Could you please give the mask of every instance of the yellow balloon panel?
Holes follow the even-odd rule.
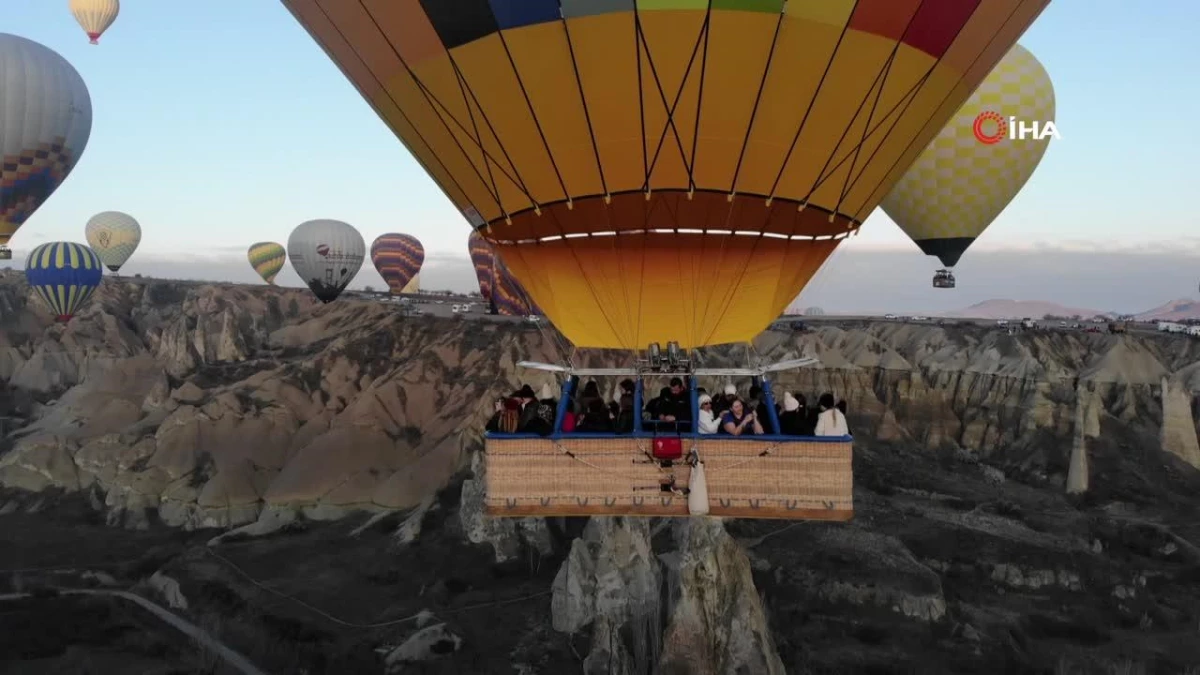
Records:
[[[1028,181],[1048,148],[1050,137],[1001,138],[988,144],[976,136],[976,120],[984,113],[994,113],[996,118],[979,124],[984,137],[1007,130],[1010,116],[1025,123],[1053,121],[1055,113],[1054,89],[1046,71],[1029,51],[1016,44],[926,148],[881,203],[884,212],[928,253],[941,256],[946,264],[953,265],[962,251],[990,225]]]
[[[628,234],[645,237],[644,229],[668,229],[655,236],[682,241],[696,233],[722,251],[740,251],[742,233],[783,236],[779,249],[835,246],[812,239],[854,232],[901,173],[892,169],[916,156],[915,139],[930,139],[974,87],[972,69],[990,69],[1050,0],[467,0],[282,0],[413,152],[473,226],[486,234],[534,300],[577,346],[643,347],[646,335],[698,345],[759,332],[774,316],[682,298],[678,310],[624,302],[624,292],[653,282],[635,271],[629,279],[610,270],[589,278],[587,260],[566,279],[545,276],[569,273],[565,262],[538,269],[517,261],[585,246],[571,236],[594,237],[629,254]],[[732,287],[770,289],[759,308],[784,307],[803,287],[809,276],[728,261],[729,254],[698,253],[692,240],[674,247],[714,278],[739,269]],[[598,300],[586,316],[570,317],[557,289],[575,288],[582,280],[622,294]],[[674,338],[654,327],[660,325],[682,326]],[[620,315],[632,307],[643,313],[631,318]]]

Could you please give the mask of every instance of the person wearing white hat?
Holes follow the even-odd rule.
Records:
[[[712,398],[707,394],[701,394],[698,399],[699,407],[698,434],[716,434],[719,430],[720,426],[719,419],[714,412]]]
[[[802,410],[801,404],[791,392],[785,392],[783,403],[783,410],[778,416],[781,433],[785,435],[805,436],[806,411]]]
[[[737,397],[737,389],[735,385],[731,383],[727,383],[724,387],[721,394],[716,397],[713,401],[713,409],[714,415],[718,420],[723,413],[729,409],[732,403]]]

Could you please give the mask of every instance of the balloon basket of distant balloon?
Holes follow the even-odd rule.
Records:
[[[0,260],[12,260],[12,250],[6,247],[0,246]]]
[[[945,269],[941,269],[936,272],[932,280],[932,287],[937,288],[952,289],[956,287],[956,280],[952,272]]]

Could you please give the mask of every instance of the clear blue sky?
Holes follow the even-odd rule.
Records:
[[[18,234],[13,246],[19,252],[44,239],[82,239],[83,223],[95,212],[114,208],[132,213],[144,226],[141,253],[243,253],[247,244],[258,239],[285,242],[291,228],[306,218],[339,218],[357,226],[368,242],[383,231],[405,231],[419,236],[430,253],[464,254],[467,226],[459,214],[278,0],[124,0],[120,17],[98,46],[91,46],[61,0],[3,0],[3,30],[37,40],[64,55],[88,82],[95,111],[90,144],[72,176]],[[1197,114],[1200,110],[1200,88],[1193,68],[1200,63],[1200,2],[1193,0],[1055,0],[1021,41],[1043,62],[1055,82],[1060,141],[1055,141],[1024,191],[981,240],[979,247],[1086,240],[1114,245],[1200,236],[1190,198],[1197,187]],[[878,210],[850,246],[914,246]]]

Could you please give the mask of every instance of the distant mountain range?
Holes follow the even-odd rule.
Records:
[[[940,316],[960,318],[984,318],[993,319],[1029,317],[1039,319],[1047,315],[1067,317],[1079,316],[1084,319],[1100,316],[1115,316],[1123,313],[1065,306],[1056,303],[1043,301],[1026,301],[1003,299],[994,299],[978,303],[967,308],[941,313]],[[1177,321],[1192,319],[1200,319],[1200,301],[1188,299],[1179,299],[1133,315],[1137,320],[1148,321],[1160,320]]]

